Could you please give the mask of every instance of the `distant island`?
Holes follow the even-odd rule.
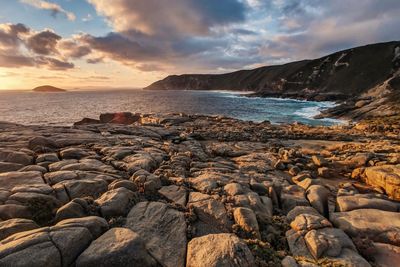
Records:
[[[48,85],[43,85],[45,86],[40,86],[33,89],[34,92],[65,92],[68,90],[63,89]]]

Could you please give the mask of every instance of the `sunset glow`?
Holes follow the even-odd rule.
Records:
[[[331,52],[369,43],[388,41],[400,38],[398,27],[400,20],[398,15],[400,7],[397,1],[381,1],[365,0],[361,11],[357,1],[350,1],[344,8],[341,1],[331,1],[324,3],[313,0],[300,1],[282,0],[263,1],[255,0],[224,0],[218,1],[204,0],[142,1],[118,0],[110,2],[105,0],[0,0],[0,89],[28,89],[41,84],[55,84],[64,88],[115,87],[140,88],[170,74],[193,73],[219,73],[322,56]]]

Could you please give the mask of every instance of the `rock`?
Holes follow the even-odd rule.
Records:
[[[241,185],[237,183],[230,183],[224,186],[224,190],[227,194],[231,196],[240,195],[244,193],[243,189]]]
[[[274,168],[278,170],[285,170],[286,168],[285,164],[280,160],[279,160],[274,164]]]
[[[146,193],[149,194],[153,194],[157,192],[161,187],[162,186],[161,181],[159,177],[153,174],[152,174],[145,170],[139,170],[134,173],[130,179],[139,187],[143,188]]]
[[[93,119],[89,118],[83,118],[83,119],[79,121],[74,123],[73,125],[76,126],[90,124],[97,124],[101,123],[100,120]]]
[[[109,184],[108,186],[108,190],[111,190],[119,188],[125,188],[134,192],[138,191],[138,189],[135,183],[131,181],[127,180],[116,180]]]
[[[21,172],[28,172],[32,171],[41,172],[43,174],[47,172],[47,169],[44,167],[37,165],[29,165],[24,167],[18,170]]]
[[[292,255],[296,257],[301,257],[310,261],[313,261],[314,259],[310,253],[307,246],[305,241],[303,235],[295,230],[291,229],[286,232],[286,237],[289,248]]]
[[[244,231],[253,235],[257,238],[260,239],[261,237],[257,220],[256,215],[251,209],[247,208],[236,208],[233,213],[234,219],[236,224],[238,224]]]
[[[357,209],[375,209],[387,211],[396,212],[399,210],[399,204],[386,200],[374,197],[374,196],[363,194],[354,194],[356,195],[344,196],[338,196],[336,200],[337,205],[337,211],[342,212],[351,211]]]
[[[396,200],[400,200],[400,165],[385,165],[379,166],[369,167],[365,169],[365,182],[370,185],[384,189],[387,195],[392,198]]]
[[[70,165],[76,163],[78,163],[78,160],[74,159],[70,159],[68,160],[64,160],[57,162],[49,164],[48,169],[52,172],[60,171],[64,166]]]
[[[36,163],[45,162],[58,162],[59,160],[59,159],[56,153],[44,153],[46,154],[41,154],[37,156],[36,161]]]
[[[0,149],[0,162],[6,162],[20,164],[23,166],[29,165],[33,163],[33,157],[23,152],[8,150],[4,149]]]
[[[355,251],[353,249],[343,248],[340,255],[336,257],[326,257],[321,261],[329,266],[346,266],[367,267],[371,267],[371,265],[362,257]]]
[[[177,267],[184,266],[187,242],[186,237],[186,224],[184,214],[176,210],[169,208],[166,204],[158,202],[141,202],[135,205],[127,216],[126,227],[137,233],[144,242],[150,254],[160,263],[168,267]]]
[[[332,257],[336,257],[340,255],[343,248],[353,249],[351,250],[357,251],[353,243],[349,237],[340,229],[332,228],[322,228],[324,229],[313,230],[309,231],[304,237],[306,243],[309,250],[315,259],[318,259],[324,256]]]
[[[23,168],[24,166],[24,165],[16,163],[2,162],[0,162],[0,173],[8,172],[17,171]]]
[[[308,206],[310,205],[308,201],[305,197],[305,193],[304,189],[296,185],[291,185],[283,188],[281,194],[281,203],[284,213],[287,213],[295,207],[298,206]]]
[[[96,236],[96,231],[102,231],[103,229],[93,230],[97,220],[87,216],[80,224],[78,221],[73,222],[67,222],[63,221],[52,227],[45,227],[33,230],[15,234],[7,238],[0,242],[0,266],[63,266],[67,267],[72,265],[77,257],[85,250]]]
[[[107,221],[104,219],[100,217],[94,216],[87,216],[89,217],[79,218],[75,218],[67,219],[57,223],[56,226],[61,228],[70,227],[84,227],[88,229],[93,237],[95,239],[102,235],[105,231],[107,231],[109,227]]]
[[[257,193],[251,192],[252,193],[248,193],[245,195],[238,195],[234,196],[235,204],[240,207],[244,207],[252,209],[255,213],[260,224],[265,224],[270,223],[270,220],[273,214],[273,209],[272,200],[266,196],[262,196],[260,197]]]
[[[103,123],[110,123],[121,124],[125,124],[127,125],[132,124],[140,120],[140,115],[138,114],[133,114],[129,112],[123,112],[119,113],[109,113],[101,114],[100,117],[100,122]]]
[[[323,228],[328,227],[332,227],[332,224],[325,218],[321,216],[317,216],[308,214],[301,214],[296,217],[295,220],[292,221],[290,225],[293,229],[302,234],[304,234],[310,231],[310,230],[314,230]]]
[[[205,236],[192,239],[188,245],[188,249],[186,265],[188,267],[206,267],[233,266],[248,267],[255,266],[253,255],[245,243],[233,234],[211,234]]]
[[[352,169],[366,166],[367,162],[374,156],[372,153],[357,153],[356,155],[346,159],[344,163],[346,163],[344,164],[351,167]]]
[[[373,243],[373,254],[372,252],[370,256],[373,258],[373,261],[376,266],[385,267],[392,267],[397,266],[400,261],[400,247],[382,243]]]
[[[71,201],[58,209],[55,217],[55,221],[58,222],[67,219],[74,218],[78,218],[85,217],[91,215],[97,211],[93,208],[94,204],[85,199],[76,198]]]
[[[40,227],[34,222],[34,221],[26,219],[9,219],[0,223],[0,240],[2,240],[16,233],[35,229]]]
[[[169,186],[163,186],[158,192],[159,194],[163,196],[170,201],[182,206],[185,207],[187,202],[187,190],[182,187],[179,187],[175,185],[171,185]]]
[[[7,190],[11,190],[13,187],[21,185],[29,186],[30,185],[43,185],[44,183],[43,179],[42,178],[42,173],[38,172],[7,172],[5,173],[0,173],[0,188]]]
[[[319,176],[325,178],[329,178],[327,179],[335,177],[336,175],[335,171],[327,167],[322,167],[317,169],[318,173]]]
[[[294,208],[287,214],[286,218],[288,222],[289,223],[290,223],[298,216],[303,214],[314,215],[320,217],[321,215],[319,212],[312,207],[308,206],[298,206]]]
[[[317,166],[319,167],[323,167],[328,165],[328,161],[324,158],[320,156],[316,155],[313,155],[312,158],[313,163]]]
[[[130,190],[123,187],[115,189],[106,192],[99,198],[94,202],[99,205],[101,213],[103,217],[109,217],[126,216],[130,209],[138,200],[138,195]]]
[[[108,188],[108,183],[101,179],[94,179],[92,180],[78,180],[64,181],[60,183],[59,184],[64,187],[66,191],[67,191],[70,198],[70,199],[86,197],[91,197],[95,198],[99,197],[102,193],[106,192]]]
[[[53,150],[58,148],[59,147],[57,143],[52,139],[41,136],[37,136],[39,137],[35,137],[30,140],[29,141],[28,148],[38,153],[43,152],[48,152],[53,151]]]
[[[299,167],[295,166],[292,166],[288,171],[290,175],[294,176],[298,174],[301,171]]]
[[[32,219],[32,214],[28,207],[21,205],[11,204],[7,204],[5,205],[0,205],[0,219],[2,220],[6,220],[15,218]]]
[[[298,267],[298,265],[296,261],[293,257],[289,256],[286,256],[281,262],[282,267]]]
[[[81,159],[90,155],[86,150],[80,148],[76,148],[72,147],[73,148],[68,148],[60,151],[60,155],[62,159]]]
[[[125,266],[127,267],[132,266],[141,266],[145,267],[152,266],[158,266],[158,263],[154,259],[147,251],[143,240],[134,232],[125,228],[113,228],[91,243],[91,245],[76,259],[76,267],[92,267]]]
[[[307,178],[305,179],[300,182],[296,183],[299,186],[306,190],[311,186],[314,185],[321,185],[322,183],[320,179],[315,179]]]
[[[232,224],[228,217],[224,204],[214,199],[212,196],[196,192],[192,192],[189,196],[188,208],[193,208],[196,215],[198,219],[194,224],[196,231],[196,235],[199,236],[208,234],[213,233],[218,233],[229,232]]]
[[[384,211],[373,209],[360,209],[351,211],[335,213],[331,214],[331,222],[337,227],[341,229],[351,237],[363,236],[368,238],[373,241],[378,242],[392,244],[398,246],[400,245],[400,239],[398,238],[400,235],[400,218],[399,213]]]
[[[306,192],[306,196],[312,207],[314,207],[319,213],[328,218],[329,216],[329,212],[328,199],[330,192],[330,191],[323,186],[319,185],[313,185],[308,188]]]
[[[50,172],[45,174],[44,177],[46,181],[49,185],[54,185],[60,182],[70,180],[79,180],[77,172],[64,170],[62,171],[58,171]]]

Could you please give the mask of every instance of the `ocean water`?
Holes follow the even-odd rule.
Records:
[[[230,92],[200,91],[154,91],[132,90],[112,90],[108,91],[71,91],[63,93],[39,93],[23,91],[0,91],[0,121],[5,121],[26,124],[61,125],[69,125],[85,117],[98,118],[100,113],[110,112],[171,113],[181,112],[191,114],[224,115],[244,120],[259,121],[269,120],[273,123],[284,123],[299,122],[312,125],[330,125],[342,123],[338,120],[326,119],[319,120],[312,118],[322,110],[334,106],[332,102],[323,102],[303,101],[288,99],[249,97],[239,93]]]

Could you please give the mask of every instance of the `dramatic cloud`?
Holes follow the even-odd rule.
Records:
[[[212,27],[227,24],[239,22],[243,22],[245,18],[246,7],[241,1],[235,0],[170,0],[166,1],[152,0],[116,0],[111,3],[107,0],[87,0],[93,4],[98,12],[104,15],[110,20],[116,31],[122,32],[135,31],[154,36],[159,36],[204,35],[208,34]]]
[[[74,35],[62,38],[62,33],[45,30],[38,32],[32,30],[21,24],[9,24],[0,26],[0,65],[5,66],[35,66],[53,69],[66,69],[74,67],[70,60],[81,59],[90,64],[102,64],[116,61],[130,68],[145,72],[179,73],[194,72],[221,72],[281,63],[308,58],[314,58],[343,49],[366,44],[400,39],[400,0],[365,0],[361,1],[349,0],[344,4],[342,0],[321,1],[317,0],[166,0],[85,0],[95,8],[97,15],[89,15],[80,19],[87,26],[94,27],[100,18],[108,23],[111,30],[100,36],[91,32],[76,33],[78,29],[74,29]],[[68,16],[69,13],[56,4],[45,1],[33,0],[20,0],[35,7],[49,10],[55,15],[60,13]],[[72,12],[69,17],[74,18]]]
[[[39,9],[49,10],[54,17],[58,14],[62,14],[66,16],[68,20],[74,21],[76,18],[76,16],[71,12],[69,12],[63,9],[60,5],[46,1],[40,0],[21,0],[22,3],[27,4]]]
[[[53,70],[62,70],[74,68],[74,64],[65,60],[57,48],[58,41],[62,38],[50,30],[46,30],[41,32],[35,32],[31,30],[23,24],[0,24],[0,67],[14,68],[23,67],[42,67]]]

